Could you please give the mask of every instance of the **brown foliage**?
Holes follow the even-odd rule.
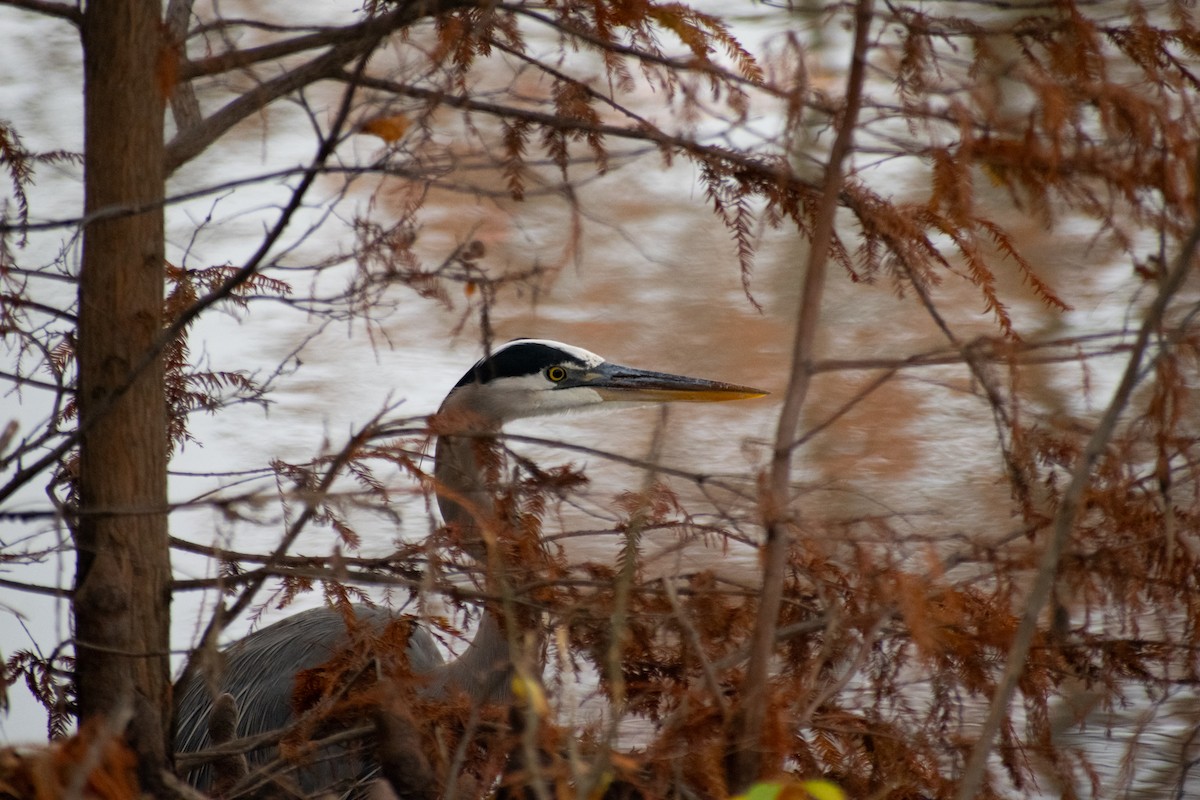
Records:
[[[663,165],[690,162],[714,217],[727,229],[748,302],[763,310],[753,260],[772,231],[811,244],[826,212],[829,257],[853,283],[888,285],[946,338],[942,350],[835,363],[801,359],[808,374],[873,372],[829,419],[784,443],[801,458],[823,426],[870,405],[873,391],[909,375],[983,408],[995,441],[984,442],[1009,503],[979,530],[890,515],[827,516],[794,481],[784,497],[723,484],[700,468],[657,474],[638,491],[601,499],[600,530],[557,531],[556,523],[590,488],[579,466],[537,467],[513,451],[488,463],[503,521],[488,567],[474,563],[453,526],[386,556],[362,557],[355,511],[398,519],[413,493],[396,475],[432,487],[421,455],[439,422],[364,427],[339,453],[269,464],[284,522],[279,550],[263,555],[208,549],[224,566],[208,585],[239,596],[232,610],[287,604],[317,586],[335,606],[368,597],[368,588],[448,605],[422,621],[452,642],[467,610],[493,607],[519,629],[549,626],[552,658],[543,679],[551,708],[472,709],[464,702],[426,703],[406,688],[385,698],[380,681],[406,686],[403,625],[299,677],[297,709],[320,709],[280,744],[286,757],[302,761],[312,740],[375,715],[386,768],[433,777],[462,796],[552,794],[612,785],[645,797],[718,796],[737,789],[727,762],[736,721],[754,688],[765,698],[758,740],[769,773],[831,777],[857,798],[953,798],[981,741],[977,724],[998,695],[1030,592],[1076,471],[1087,468],[1079,511],[1053,573],[1053,593],[1018,671],[1015,702],[1005,703],[980,797],[1135,783],[1136,764],[1111,781],[1087,747],[1071,745],[1071,725],[1096,725],[1086,712],[1062,724],[1063,704],[1078,693],[1112,715],[1131,702],[1155,711],[1200,679],[1200,513],[1195,306],[1180,302],[1156,323],[1141,384],[1092,466],[1084,462],[1110,365],[1133,349],[1125,330],[1063,336],[1022,310],[1025,299],[1063,316],[1080,301],[1055,249],[1031,244],[1046,231],[1089,239],[1088,258],[1126,263],[1130,320],[1172,274],[1178,253],[1195,230],[1199,34],[1189,3],[876,4],[849,154],[839,170],[826,171],[828,140],[855,115],[827,73],[832,56],[809,30],[836,37],[850,6],[824,5],[809,29],[772,8],[794,33],[764,59],[741,42],[729,20],[679,3],[623,2],[372,4],[351,26],[308,31],[219,18],[196,28],[176,72],[181,87],[211,79],[228,105],[175,137],[172,165],[287,96],[312,109],[302,88],[323,80],[350,86],[335,124],[310,112],[325,141],[305,180],[346,178],[345,195],[375,179],[369,203],[355,209],[348,252],[306,267],[267,258],[278,231],[242,267],[168,268],[167,320],[182,326],[163,346],[172,448],[187,443],[189,414],[264,399],[268,388],[241,371],[199,369],[189,348],[190,310],[219,295],[245,309],[268,296],[327,323],[365,320],[373,343],[389,341],[379,320],[403,289],[458,315],[453,333],[474,325],[488,348],[494,310],[550,291],[561,266],[579,254],[589,213],[581,188],[651,150]],[[51,424],[3,457],[12,493],[47,447],[70,475],[74,309],[41,305],[32,286],[50,271],[20,270],[14,254],[30,228],[27,192],[38,164],[70,160],[64,153],[30,154],[5,124],[0,149],[14,203],[0,256],[0,326],[16,338],[17,388],[53,393]],[[648,543],[749,553],[764,518],[784,534],[783,593],[765,686],[746,686],[749,636],[761,612],[757,586],[705,567],[679,575],[652,574],[643,562]],[[434,194],[453,192],[508,219],[546,196],[565,207],[561,253],[553,262],[503,266],[509,252],[476,230],[440,244],[423,214]],[[5,686],[21,680],[61,715],[64,693],[49,660],[24,651],[8,655]],[[373,160],[327,167],[325,159],[348,128],[383,139]],[[612,559],[572,563],[562,542],[569,536],[616,538]],[[298,269],[320,276],[351,259],[349,285],[329,293],[315,276],[309,298],[289,297]],[[332,533],[334,559],[290,554],[297,533],[309,526]],[[568,687],[584,680],[613,719],[577,719]],[[230,521],[252,516],[263,500],[226,494],[213,503]],[[504,567],[505,591],[484,592],[453,576]],[[961,284],[992,323],[988,337],[951,296]],[[1186,742],[1162,791],[1194,785]],[[396,59],[368,58],[381,40],[396,43]],[[616,725],[631,718],[642,726],[631,744]],[[638,462],[602,448],[587,458]],[[279,579],[268,601],[255,594],[266,579]],[[1065,388],[1038,371],[1058,365]],[[881,342],[906,333],[881,328]]]
[[[134,800],[142,796],[136,773],[137,757],[124,742],[97,719],[70,738],[37,749],[8,747],[0,750],[0,795],[15,800],[59,800],[66,797],[78,797],[84,800]]]

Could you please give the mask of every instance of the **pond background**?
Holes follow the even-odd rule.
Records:
[[[756,402],[641,410],[523,422],[510,430],[637,456],[648,454],[657,424],[664,424],[663,464],[751,481],[765,463],[785,385],[805,247],[792,230],[761,229],[753,272],[743,281],[732,239],[707,206],[695,169],[680,162],[666,169],[656,152],[615,155],[608,175],[588,177],[574,192],[575,209],[552,186],[519,202],[441,190],[429,193],[418,233],[418,248],[434,264],[457,244],[473,238],[485,246],[481,266],[494,276],[540,267],[541,281],[503,290],[490,312],[497,342],[520,336],[556,339],[588,348],[619,363],[758,386],[773,394]],[[269,374],[283,364],[267,409],[246,403],[189,421],[193,437],[172,462],[171,499],[182,504],[222,486],[272,495],[273,481],[238,482],[215,474],[259,468],[270,459],[300,462],[339,448],[355,429],[392,404],[397,418],[427,415],[480,354],[479,293],[451,292],[442,304],[397,285],[371,314],[377,319],[328,322],[279,300],[206,315],[193,333],[193,359],[213,369]],[[990,409],[963,365],[902,371],[798,450],[794,477],[805,513],[827,520],[885,520],[917,546],[1007,536],[1015,526]],[[1051,235],[1037,219],[1012,215],[1008,222],[1042,278],[1072,306],[1066,314],[1046,308],[1013,273],[998,286],[1023,337],[1037,340],[1123,332],[1137,325],[1138,286],[1128,262],[1094,243],[1090,226],[1065,223]],[[70,27],[5,7],[0,10],[0,111],[32,150],[82,149],[79,48]],[[822,313],[822,355],[834,359],[901,358],[945,348],[946,341],[916,299],[886,282],[864,285],[833,269]],[[290,193],[287,181],[177,203],[168,209],[168,259],[186,268],[243,262]],[[304,270],[350,248],[349,233],[339,222],[369,207],[377,217],[402,214],[405,187],[322,179],[283,256],[297,296],[334,290],[351,275],[352,265],[315,274]],[[298,108],[275,108],[178,172],[172,193],[304,163],[313,154],[309,121]],[[1125,360],[1099,357],[1088,362],[1087,393],[1080,393],[1079,365],[1057,364],[1025,371],[1042,413],[1067,425],[1089,419],[1105,405]],[[67,602],[0,588],[0,639],[5,656],[18,648],[52,647],[68,636]],[[267,500],[257,510],[262,526],[239,522],[210,507],[179,511],[172,516],[173,536],[260,553],[276,542],[282,523],[279,507]],[[599,459],[531,447],[539,464],[572,462],[585,467],[592,483],[562,525],[594,528],[618,492],[639,485],[641,473]],[[418,540],[432,523],[419,487],[397,475],[399,522],[349,510],[367,554],[391,552],[396,539]],[[781,27],[782,12],[743,2],[731,17],[744,44],[768,61],[787,31],[813,36],[815,19],[796,13]],[[758,568],[752,548],[678,552],[667,544],[648,547],[649,570],[718,569],[751,582]],[[962,341],[999,333],[975,286],[948,274],[934,296]],[[79,170],[70,166],[42,166],[30,198],[35,219],[72,218],[81,206]],[[802,427],[812,428],[840,411],[877,373],[853,370],[820,374],[810,394]],[[9,691],[10,709],[0,716],[0,742],[35,741],[44,737],[45,718],[19,686]],[[210,600],[195,592],[175,599],[174,648],[186,653]],[[47,413],[35,390],[0,395],[0,423],[16,418],[27,430]],[[812,56],[816,79],[840,86],[846,44],[829,32]],[[68,588],[75,567],[64,553],[7,577]],[[43,521],[22,526],[4,522],[3,547],[67,540],[65,531]],[[466,159],[446,171],[445,180],[501,189],[502,176]],[[32,236],[23,263],[51,265],[60,260],[61,234],[50,232]],[[582,537],[570,544],[573,559],[610,561],[616,552],[612,538]],[[371,161],[383,150],[379,140],[363,134],[343,144],[337,157],[350,164]],[[879,185],[898,198],[922,182],[881,164]],[[769,105],[752,115],[751,130],[770,142],[783,117]],[[318,120],[326,123],[340,95],[331,90],[308,93]],[[208,562],[175,552],[180,578],[211,575]],[[330,533],[314,529],[297,542],[297,552],[327,553]],[[432,142],[413,146],[454,150],[456,124],[450,118]],[[16,510],[45,509],[45,498],[35,484],[20,495]],[[70,306],[73,286],[46,282],[46,301]],[[255,4],[294,24],[296,3]],[[633,105],[654,115],[659,100],[647,89]],[[69,267],[78,265],[77,241],[61,257]],[[353,3],[319,10],[341,19]],[[579,240],[571,239],[576,210],[583,224]],[[870,90],[885,95],[894,88],[878,80]],[[321,601],[315,592],[287,611]],[[228,637],[246,632],[245,623],[231,626]]]

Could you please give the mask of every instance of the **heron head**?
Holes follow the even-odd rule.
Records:
[[[768,393],[751,387],[640,369],[613,364],[588,350],[550,340],[517,339],[500,346],[474,365],[456,385],[447,398],[443,409],[453,408],[481,415],[497,424],[523,418],[627,403],[634,404],[675,401],[692,402],[712,402],[760,397]]]

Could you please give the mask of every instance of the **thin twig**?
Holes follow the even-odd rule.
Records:
[[[700,662],[706,683],[723,718],[728,717],[729,709],[715,667],[706,652],[698,632],[685,613],[676,590],[673,576],[667,576],[660,580],[676,620],[682,630]]]

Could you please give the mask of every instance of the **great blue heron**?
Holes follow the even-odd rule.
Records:
[[[481,553],[481,529],[493,509],[493,493],[480,460],[484,445],[509,421],[611,404],[677,401],[705,402],[761,397],[765,392],[748,387],[615,365],[587,350],[549,340],[518,339],[499,347],[475,364],[453,387],[440,407],[434,469],[436,499],[445,523],[467,533],[467,551]],[[232,694],[240,715],[236,735],[243,738],[285,727],[293,717],[292,700],[296,672],[319,666],[342,648],[348,638],[344,614],[331,608],[320,608],[299,613],[248,635],[225,650],[223,672],[213,681],[195,677],[185,686],[177,686],[177,751],[194,752],[208,745],[207,726],[214,695],[212,688]],[[513,672],[509,641],[500,617],[486,611],[473,639],[461,656],[446,664],[429,632],[417,627],[407,642],[408,669],[421,678],[421,690],[427,697],[462,692],[476,702],[491,701],[506,690]],[[369,762],[336,751],[322,763],[298,772],[300,787],[309,795],[361,776]],[[356,605],[356,625],[381,630],[392,618],[390,611]],[[192,782],[205,789],[210,777],[201,769],[188,776]]]

